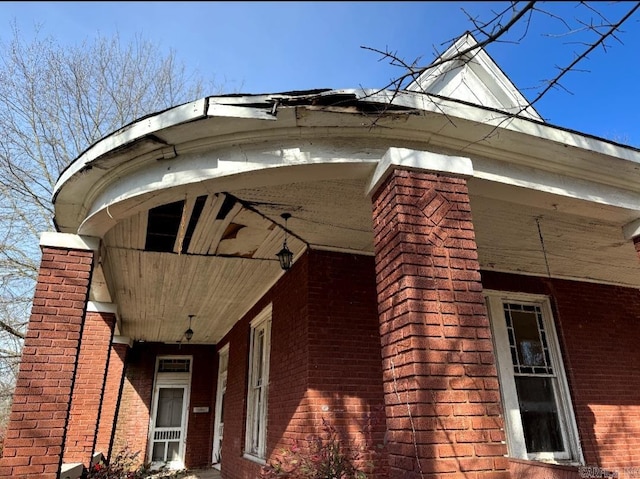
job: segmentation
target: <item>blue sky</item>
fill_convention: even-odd
[[[399,71],[360,46],[393,50],[409,61],[421,56],[424,64],[432,61],[436,50],[442,51],[446,43],[473,27],[464,11],[476,18],[487,21],[493,13],[508,6],[509,2],[2,2],[0,10],[0,40],[9,39],[11,22],[15,21],[26,40],[33,35],[35,25],[40,25],[42,35],[52,35],[63,45],[90,39],[98,33],[105,35],[118,33],[124,40],[139,34],[164,50],[173,49],[188,69],[197,69],[204,78],[213,78],[227,90],[255,93],[324,88],[382,87]],[[567,90],[556,89],[534,106],[546,120],[553,124],[640,147],[640,42],[640,10],[624,26],[618,37],[623,42],[609,41],[606,51],[600,48],[578,67],[585,71],[569,73],[562,83]],[[576,6],[578,2],[540,2],[540,8],[566,20],[567,25],[541,12],[535,13],[527,31],[520,27],[503,42],[489,46],[488,52],[528,99],[533,99],[542,83],[556,74],[556,67],[570,63],[581,46],[577,43],[590,40],[581,33],[567,35],[569,31],[580,27],[575,18],[583,22],[598,21],[597,12]],[[617,19],[632,6],[632,2],[593,2],[592,6],[611,20]]]

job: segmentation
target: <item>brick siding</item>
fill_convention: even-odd
[[[115,423],[124,379],[124,370],[125,362],[129,346],[126,344],[112,344],[110,352],[102,404],[99,419],[99,423],[96,441],[95,452],[100,452],[106,457],[110,457]]]
[[[80,350],[74,383],[63,457],[63,463],[83,463],[87,468],[90,464],[95,445],[99,413],[101,407],[111,341],[115,322],[115,315],[111,313],[87,312],[82,332]]]
[[[3,456],[0,460],[0,477],[13,477],[49,479],[56,479],[60,468],[74,377],[79,349],[79,344],[93,264],[93,252],[43,247],[41,263],[16,386],[11,414],[4,445]]]
[[[267,304],[272,303],[272,318],[267,439],[267,461],[273,460],[281,454],[281,450],[296,444],[303,446],[310,435],[322,433],[323,419],[337,428],[345,444],[376,447],[384,442],[384,423],[381,362],[374,280],[373,258],[325,252],[308,251],[234,328],[220,344],[229,343],[229,364],[224,423],[225,427],[222,454],[222,474],[227,479],[256,477],[261,465],[242,457],[244,447],[250,322]],[[381,477],[385,471],[386,457],[371,454],[362,456],[361,460],[372,460],[376,474],[369,477]]]
[[[419,477],[436,473],[439,477],[509,478],[497,375],[489,324],[483,296],[466,180],[426,173],[395,170],[373,196],[373,211],[378,295],[388,436],[390,478]]]

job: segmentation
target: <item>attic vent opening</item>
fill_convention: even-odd
[[[166,252],[172,252],[178,233],[185,200],[176,202],[167,204],[150,209],[148,213],[148,219],[146,240],[145,247],[145,251]]]

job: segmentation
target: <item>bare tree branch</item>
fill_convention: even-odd
[[[605,40],[616,32],[624,22],[630,18],[640,7],[640,3],[636,3],[619,21],[611,26],[608,31],[603,34],[584,51],[575,58],[568,66],[561,69],[558,75],[551,80],[548,84],[530,103],[530,106],[538,102],[550,89],[559,84],[560,79],[569,72],[573,70],[578,63],[585,58],[600,45],[603,45]]]

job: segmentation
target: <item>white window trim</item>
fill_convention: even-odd
[[[223,382],[227,379],[229,352],[230,346],[227,344],[218,351],[219,366],[217,382],[215,410],[214,427],[214,439],[212,451],[212,461],[213,467],[219,470],[220,468],[220,463],[216,460],[221,451],[220,436],[220,432],[219,427],[222,420]],[[222,369],[223,359],[226,357],[227,366],[224,370]]]
[[[503,407],[508,450],[510,457],[556,463],[584,464],[571,398],[549,298],[548,296],[542,295],[485,290],[497,362]],[[503,304],[504,302],[535,305],[541,308],[552,365],[556,378],[555,390],[558,399],[557,404],[565,449],[564,453],[527,453],[517,395]]]
[[[272,307],[271,303],[253,319],[250,324],[250,329],[251,327],[247,383],[247,409],[246,420],[244,457],[251,460],[262,464],[266,464],[266,434],[268,403],[269,375],[269,369],[271,342],[271,327]],[[252,451],[252,442],[254,435],[254,411],[251,386],[253,382],[254,346],[254,339],[255,331],[264,330],[264,343],[262,367],[262,373],[264,388],[264,399],[259,412],[260,416],[259,421],[263,426],[257,439],[258,443],[257,451]]]

